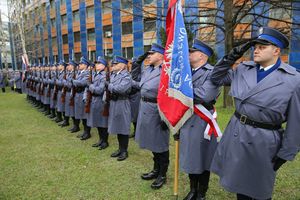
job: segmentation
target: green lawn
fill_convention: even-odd
[[[12,93],[8,90],[6,94],[0,93],[0,199],[26,199],[30,200],[39,199],[80,199],[139,200],[172,199],[173,190],[174,150],[173,140],[171,140],[171,163],[168,174],[168,182],[163,188],[154,192],[150,187],[151,182],[140,180],[140,174],[152,169],[152,158],[150,153],[140,149],[131,138],[129,148],[129,158],[125,161],[119,162],[109,156],[117,147],[117,141],[115,137],[109,137],[110,147],[103,152],[95,149],[90,146],[98,140],[95,129],[92,129],[92,139],[84,142],[77,139],[75,134],[69,133],[66,128],[61,128],[35,109],[26,101],[25,96]],[[300,200],[300,156],[296,160],[287,164],[279,170],[274,195],[275,200]],[[212,176],[207,200],[229,200],[234,199],[234,195],[225,191],[219,186],[217,176]],[[225,127],[233,110],[225,110],[220,107],[220,102],[218,102],[218,120],[222,129]],[[179,193],[179,199],[183,198],[190,188],[186,174],[180,174]]]

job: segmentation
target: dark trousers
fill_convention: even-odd
[[[208,171],[204,171],[203,173],[199,174],[189,174],[189,177],[191,186],[191,190],[193,189],[198,191],[198,195],[202,196],[200,197],[205,197],[208,189],[210,176],[210,172]]]
[[[3,93],[5,93],[5,87],[4,87],[2,88],[1,88]]]
[[[85,132],[90,131],[90,129],[88,129],[87,123],[87,119],[82,119],[82,122],[84,129]]]
[[[127,152],[128,148],[129,140],[129,136],[127,135],[117,134],[117,136],[119,144],[119,148],[120,152]]]
[[[154,170],[158,170],[160,176],[166,177],[167,172],[169,164],[169,151],[165,151],[167,152],[155,153],[157,152],[152,152],[152,153],[154,157],[153,156],[154,164]]]
[[[107,132],[108,129],[107,128],[97,127],[98,132],[99,136],[99,139],[106,143],[108,142],[108,130]]]
[[[257,200],[253,198],[242,194],[237,194],[237,200]],[[271,198],[267,199],[265,200],[271,200]]]

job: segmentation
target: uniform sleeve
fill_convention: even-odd
[[[133,80],[132,79],[132,83],[130,84],[132,84],[132,88],[139,89],[140,89],[140,82]]]
[[[100,95],[104,93],[105,87],[105,83],[104,79],[102,79],[99,85],[96,87],[93,86],[93,93]]]
[[[203,85],[198,85],[194,87],[194,98],[198,100],[203,101],[207,103],[208,103],[215,100],[218,96],[220,92],[220,87],[212,83],[211,78],[211,73],[210,73],[205,81]]]
[[[233,77],[233,73],[234,73],[231,67],[233,63],[232,62],[227,60],[225,55],[225,57],[220,60],[215,66],[212,73],[211,78],[211,82],[214,84],[218,86],[222,86],[223,85],[227,86],[231,85],[231,82]]]
[[[73,84],[77,87],[83,87],[87,86],[89,77],[89,73],[84,74],[84,77],[80,80],[73,80]]]
[[[112,84],[110,83],[108,87],[109,91],[113,93],[122,94],[129,94],[127,93],[131,90],[132,84],[132,80],[130,76],[129,75],[122,77],[122,80],[120,84]]]
[[[288,109],[287,124],[286,129],[283,135],[283,138],[281,147],[278,152],[277,156],[285,160],[293,160],[298,152],[300,151],[300,132],[299,134],[300,126],[299,120],[300,118],[300,88],[299,84],[296,90],[295,90],[289,103]]]

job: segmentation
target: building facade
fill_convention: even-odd
[[[98,56],[103,56],[109,59],[115,54],[124,56],[129,59],[143,54],[145,50],[149,49],[152,42],[162,43],[162,36],[165,23],[165,17],[167,13],[168,0],[22,0],[23,5],[25,29],[26,47],[29,57],[31,63],[40,63],[44,61],[52,63],[63,59],[67,61],[72,57],[77,60],[83,55],[87,58],[93,60]],[[223,8],[223,0],[190,0],[188,1],[183,1],[186,22],[191,24],[189,28],[195,36],[209,42],[214,48],[219,58],[225,54],[224,44],[224,32],[214,26],[210,26],[213,22],[218,26],[224,26],[224,12],[218,12],[216,8]],[[272,20],[273,15],[287,17],[289,21],[294,20],[300,21],[300,10],[291,10],[289,15],[284,15],[280,8],[268,11],[266,5],[261,5],[253,8],[252,12],[260,14],[264,16],[245,17],[235,28],[234,35],[238,41],[239,36],[250,37],[262,25],[278,26],[282,27],[283,23]],[[289,26],[289,35],[291,42],[289,50],[284,52],[283,59],[296,67],[300,67],[300,46],[299,41],[300,29],[296,26]],[[16,57],[17,63],[21,62],[21,49],[20,45],[15,45]],[[19,40],[16,27],[13,26],[15,41]],[[289,4],[293,7],[297,6],[300,8],[299,2]],[[258,0],[254,0],[250,3],[254,4]],[[238,9],[238,5],[233,9]]]

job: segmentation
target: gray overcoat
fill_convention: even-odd
[[[141,99],[137,123],[136,133],[135,140],[139,144],[140,148],[149,150],[153,152],[159,153],[163,152],[168,151],[169,147],[169,130],[163,130],[160,125],[161,121],[158,109],[157,103],[145,102]],[[154,68],[149,66],[142,71],[142,77],[140,83],[133,81],[134,87],[140,87],[141,96],[149,98],[156,99],[158,94],[158,89],[160,80],[161,68],[160,66]]]
[[[62,95],[62,89],[64,85],[63,84],[65,71],[60,71],[58,74],[58,79],[57,77],[56,84],[58,88],[62,88],[57,91],[57,103],[56,107],[58,112],[64,112],[65,110],[65,103],[63,103],[61,99]]]
[[[210,169],[211,162],[217,147],[217,142],[216,138],[212,135],[210,140],[204,138],[204,132],[206,128],[207,123],[194,113],[186,122],[180,130],[180,167],[185,173],[192,174],[202,174],[205,170],[209,171]],[[194,92],[194,98],[202,102],[209,103],[216,100],[219,94],[219,90],[217,86],[213,85],[210,80],[210,76],[213,68],[211,65],[207,64],[197,70],[193,76],[192,75],[192,80]],[[213,109],[209,111],[213,114]]]
[[[250,61],[239,64],[236,70],[231,70],[230,66],[222,66],[214,68],[211,78],[212,82],[217,85],[226,85],[231,84],[230,94],[234,99],[236,109],[239,113],[243,114],[256,121],[280,125],[287,121],[287,129],[271,130],[265,129],[243,124],[233,115],[218,146],[212,163],[211,170],[219,176],[221,185],[230,192],[243,194],[256,199],[266,199],[271,198],[276,174],[273,168],[272,160],[276,155],[281,158],[287,160],[293,160],[300,149],[300,125],[299,121],[300,117],[300,74],[292,67],[282,62],[278,69],[274,71],[257,84],[257,72],[256,63]],[[281,134],[283,134],[283,138],[281,140]]]
[[[131,116],[131,112],[130,103],[128,98],[124,99],[114,101],[112,99],[110,102],[108,122],[108,132],[111,134],[117,134],[128,135],[130,134]],[[110,82],[108,86],[108,89],[110,92],[119,96],[128,96],[130,92],[132,84],[131,79],[131,77],[128,71],[124,70],[123,70],[118,73],[113,73],[110,77]]]
[[[72,117],[74,117],[74,106],[70,106],[71,94],[72,85],[71,81],[73,78],[73,73],[76,73],[74,72],[68,71],[66,76],[66,80],[63,81],[63,84],[67,89],[65,100],[65,116]]]
[[[91,91],[92,95],[91,107],[90,112],[87,117],[87,125],[90,127],[98,127],[107,128],[108,126],[108,117],[102,115],[103,113],[105,103],[103,100],[103,96],[105,89],[106,73],[107,72],[103,71],[101,72],[93,74],[92,83],[89,87],[89,91]]]
[[[78,119],[85,119],[87,118],[87,114],[85,112],[85,104],[83,101],[83,93],[85,92],[81,91],[83,92],[76,92],[75,99],[74,98],[75,108],[74,106],[75,118]],[[73,85],[77,88],[86,88],[88,84],[89,72],[90,71],[84,70],[82,71],[80,71],[77,73],[76,80],[73,80]]]

